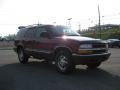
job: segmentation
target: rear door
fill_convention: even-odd
[[[49,32],[45,27],[40,27],[36,29],[36,38],[35,43],[36,41],[35,46],[35,48],[37,52],[41,53],[50,54],[51,53],[52,45],[52,38],[44,37],[43,37],[40,35],[44,32],[50,33]]]
[[[34,45],[34,43],[35,39],[34,41],[35,33],[35,28],[28,28],[28,30],[26,30],[25,34],[24,38],[25,36],[24,45],[25,50],[30,51],[30,52],[33,51],[35,43]]]

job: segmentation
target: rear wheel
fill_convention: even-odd
[[[71,55],[68,51],[62,50],[63,51],[59,51],[56,56],[55,59],[55,63],[58,71],[65,74],[68,73],[72,72],[75,66],[72,61],[71,56]]]
[[[28,62],[28,57],[25,53],[23,48],[19,48],[18,51],[18,55],[19,61],[20,63],[25,64]]]
[[[100,66],[101,62],[96,63],[88,64],[87,63],[88,68],[93,69],[98,68],[96,67]]]

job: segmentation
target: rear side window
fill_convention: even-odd
[[[36,38],[40,38],[41,36],[42,31],[43,32],[47,32],[47,30],[45,28],[41,27],[40,27],[36,29]]]
[[[35,32],[35,28],[28,28],[25,33],[24,37],[27,38],[34,38]]]

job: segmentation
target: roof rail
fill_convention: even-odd
[[[22,29],[26,27],[24,26],[19,26],[18,29]]]
[[[33,25],[23,26],[19,26],[18,29],[28,28],[38,26],[44,25],[42,24],[31,24]]]

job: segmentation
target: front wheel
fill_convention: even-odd
[[[59,51],[56,56],[55,59],[56,66],[58,71],[65,74],[68,73],[72,72],[75,66],[72,61],[71,56],[71,54],[67,51],[63,50],[65,51]]]
[[[28,62],[28,57],[25,53],[23,48],[19,48],[18,51],[18,55],[19,61],[20,63],[25,64]]]
[[[99,62],[97,63],[87,64],[88,68],[90,69],[94,69],[98,67],[99,65],[100,67],[101,62]]]

